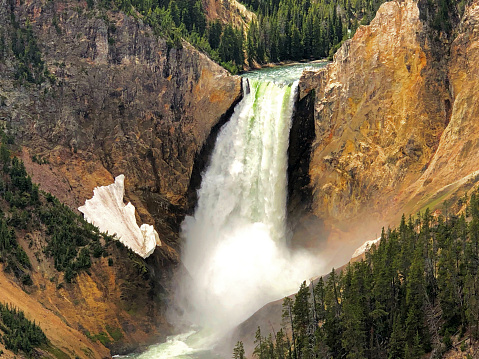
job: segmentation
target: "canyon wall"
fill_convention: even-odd
[[[479,1],[475,0],[467,9],[464,16],[457,29],[457,34],[450,48],[450,59],[447,69],[448,83],[451,96],[451,101],[447,109],[449,115],[447,126],[441,135],[437,150],[431,159],[428,167],[417,181],[407,189],[405,196],[410,202],[411,207],[416,203],[415,209],[421,208],[430,203],[449,198],[462,188],[468,188],[478,181],[479,169],[478,161],[479,135],[479,129],[477,120],[479,116],[479,105],[477,100],[479,84]]]
[[[303,73],[300,83],[300,94],[291,135],[289,201],[290,220],[295,232],[293,242],[306,247],[322,247],[321,260],[337,267],[349,261],[352,253],[365,241],[379,237],[382,226],[397,226],[403,213],[413,215],[428,208],[445,212],[444,201],[454,202],[477,184],[479,178],[478,145],[478,129],[479,105],[477,101],[479,85],[479,0],[471,1],[460,20],[451,14],[452,32],[445,33],[432,28],[431,16],[434,12],[425,1],[399,0],[383,4],[370,25],[360,27],[352,39],[345,42],[326,68]],[[280,300],[268,304],[235,329],[223,350],[231,349],[239,339],[243,341],[248,355],[254,350],[254,333],[259,325],[263,336],[279,330],[282,309]],[[300,152],[311,159],[306,167],[296,160]]]
[[[149,27],[122,13],[88,8],[85,2],[46,2],[29,0],[13,7],[16,18],[21,23],[28,20],[31,24],[47,68],[54,76],[56,85],[18,86],[13,77],[15,61],[7,59],[1,66],[1,94],[5,100],[0,110],[0,117],[13,127],[17,138],[23,144],[27,166],[32,162],[26,158],[34,155],[46,159],[50,165],[40,167],[32,165],[33,177],[42,183],[42,188],[49,190],[73,207],[78,207],[91,197],[94,186],[111,184],[115,175],[124,173],[126,178],[126,196],[136,207],[142,222],[154,224],[165,243],[177,247],[175,236],[186,202],[185,195],[187,191],[195,157],[202,147],[211,129],[241,97],[241,80],[237,77],[229,76],[226,71],[186,43],[180,49],[170,47],[166,41],[154,35]],[[2,0],[3,17],[1,23],[9,24],[7,0]],[[51,168],[50,179],[45,173]]]
[[[109,352],[94,337],[113,329],[116,336],[105,334],[109,342],[107,346],[117,352],[131,350],[139,345],[164,338],[171,330],[165,318],[165,308],[170,296],[172,272],[179,262],[179,225],[189,207],[190,179],[196,160],[216,125],[222,123],[242,96],[241,79],[230,75],[221,67],[186,43],[177,49],[141,21],[139,13],[128,16],[121,12],[108,10],[96,5],[90,8],[86,1],[0,0],[0,121],[6,132],[15,136],[14,153],[22,158],[29,173],[42,189],[52,193],[74,210],[93,196],[93,187],[111,184],[117,175],[125,174],[125,199],[137,208],[137,223],[154,224],[162,244],[145,263],[124,252],[114,254],[113,266],[104,258],[93,266],[90,275],[79,275],[74,282],[61,288],[63,275],[54,270],[50,259],[40,254],[42,262],[34,266],[34,288],[30,294],[67,324],[52,335],[59,337],[71,329],[81,334],[86,347],[95,348],[94,358]],[[38,83],[19,78],[18,74],[22,64],[33,71],[41,66],[43,60],[45,80]],[[41,58],[26,59],[13,53],[12,48],[22,41],[26,53],[34,46],[38,47]],[[44,318],[36,316],[34,309],[13,303],[25,311],[27,316],[42,324]],[[83,357],[90,355],[65,343],[64,351]],[[20,293],[21,286],[0,271],[0,276]],[[1,302],[18,296],[0,293]],[[21,233],[19,239],[24,248],[29,246],[21,237],[29,234]],[[32,258],[34,251],[27,251]]]
[[[462,195],[467,187],[462,186],[478,168],[475,164],[475,147],[474,122],[476,107],[472,88],[476,88],[474,57],[476,2],[467,9],[463,21],[448,34],[432,28],[431,19],[433,11],[425,1],[393,1],[383,4],[369,26],[361,26],[351,40],[346,41],[334,56],[334,61],[323,70],[306,72],[300,82],[300,99],[314,91],[315,98],[314,111],[315,136],[309,169],[310,187],[313,194],[311,212],[325,228],[325,237],[353,242],[353,247],[380,234],[381,226],[395,225],[403,213],[412,214],[429,206],[435,207],[437,198]],[[445,195],[441,191],[453,183],[458,184]],[[451,14],[449,21],[453,24],[457,23],[456,14]],[[349,252],[339,254],[343,261],[348,259]]]

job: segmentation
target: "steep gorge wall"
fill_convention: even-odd
[[[108,346],[116,352],[122,352],[164,337],[170,330],[165,318],[165,305],[169,299],[173,268],[178,265],[179,225],[189,205],[188,199],[191,176],[195,162],[215,127],[242,96],[241,81],[184,42],[182,49],[170,48],[165,40],[156,36],[142,21],[121,13],[87,7],[87,1],[0,0],[0,35],[6,44],[0,50],[0,120],[16,138],[16,147],[34,181],[75,210],[93,195],[93,187],[112,184],[116,175],[125,174],[125,200],[132,202],[137,210],[139,223],[154,224],[162,244],[147,261],[148,275],[143,272],[143,263],[115,252],[112,267],[105,258],[94,264],[90,275],[80,275],[67,288],[56,288],[63,278],[61,273],[56,273],[48,259],[37,265],[35,258],[34,289],[30,294],[75,331],[96,335],[109,329],[120,330],[122,338]],[[38,85],[14,79],[20,62],[11,51],[14,29],[11,15],[23,30],[29,22],[46,66],[55,79],[54,84],[46,81]],[[94,357],[104,356],[108,351],[100,345],[89,343],[87,337],[80,337],[86,347],[95,347]],[[63,349],[81,357],[88,356],[79,347],[67,347]],[[21,291],[20,287],[0,272],[0,279],[11,282],[12,290]],[[35,315],[33,306],[23,308],[28,316]],[[62,327],[53,335],[57,337],[67,329]],[[43,165],[33,160],[34,156],[42,159]],[[34,316],[41,325],[43,318]]]
[[[430,26],[430,10],[426,1],[400,0],[384,3],[369,27],[361,27],[353,38],[343,44],[330,64],[324,70],[304,72],[300,82],[300,94],[290,139],[289,212],[295,232],[293,243],[314,247],[323,245],[319,262],[331,260],[330,268],[346,264],[357,246],[381,233],[381,226],[396,226],[402,214],[413,214],[428,207],[442,209],[443,200],[459,198],[478,182],[479,166],[478,156],[479,80],[479,0],[472,0],[460,21],[452,15],[453,31],[449,34],[440,34]],[[230,351],[238,340],[243,341],[248,355],[254,350],[254,332],[260,326],[263,337],[280,329],[281,300],[267,304],[234,330],[224,348]],[[312,157],[307,166],[301,166],[297,156],[299,152]],[[313,194],[312,199],[302,195],[309,192]]]
[[[449,86],[452,98],[449,110],[450,115],[448,124],[441,136],[438,148],[431,160],[429,166],[416,183],[409,187],[406,196],[413,203],[418,202],[420,207],[426,203],[440,199],[446,199],[462,188],[468,188],[477,182],[479,173],[478,157],[479,141],[479,125],[477,121],[479,117],[479,104],[477,99],[479,86],[479,1],[475,0],[467,9],[464,16],[458,27],[457,35],[451,46],[451,52],[448,72]]]
[[[14,7],[16,19],[23,23],[28,19],[32,25],[48,69],[57,77],[56,85],[20,87],[12,78],[15,61],[0,64],[2,72],[1,94],[6,100],[0,111],[4,121],[12,125],[18,138],[30,153],[47,158],[52,169],[51,187],[47,182],[41,184],[75,208],[91,197],[94,186],[111,184],[115,175],[124,173],[126,177],[126,196],[135,205],[143,222],[155,224],[164,242],[177,248],[174,236],[186,204],[186,195],[196,153],[200,151],[211,129],[237,100],[241,95],[240,78],[229,76],[225,70],[185,43],[182,49],[169,48],[166,41],[155,36],[149,28],[133,18],[117,12],[89,10],[85,2],[46,2],[30,0]],[[47,166],[33,166],[34,175],[43,176]],[[9,14],[3,14],[2,23],[8,23]],[[2,0],[1,7],[7,9],[7,0]]]
[[[410,0],[385,2],[369,26],[360,27],[353,38],[345,43],[336,54],[333,62],[323,70],[304,73],[300,83],[300,99],[315,90],[314,120],[315,124],[315,137],[309,171],[313,196],[312,213],[326,225],[328,239],[346,239],[356,245],[379,234],[382,226],[396,223],[402,213],[413,213],[432,203],[443,186],[457,181],[478,169],[475,163],[473,124],[475,107],[472,88],[478,87],[475,78],[466,74],[475,74],[473,61],[465,60],[474,55],[475,1],[473,6],[469,7],[463,21],[449,37],[439,33],[430,26],[425,2]],[[347,260],[347,254],[340,254],[341,260]],[[464,80],[467,76],[469,83],[465,88]],[[461,136],[457,135],[460,127]]]

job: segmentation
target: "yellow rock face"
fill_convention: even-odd
[[[396,224],[402,213],[412,213],[434,203],[443,187],[454,183],[454,193],[479,169],[476,158],[479,131],[477,121],[478,112],[477,97],[478,79],[478,34],[476,25],[479,15],[477,0],[467,9],[457,37],[452,45],[445,40],[432,40],[432,31],[421,18],[416,0],[385,2],[369,26],[360,27],[353,38],[345,43],[336,54],[332,63],[325,69],[317,73],[305,73],[300,83],[300,96],[304,97],[310,90],[315,89],[315,139],[310,169],[311,183],[314,190],[313,213],[331,227],[332,232],[341,231],[333,237],[354,238],[360,243],[379,234],[383,225]],[[447,55],[451,46],[451,56]]]
[[[256,18],[256,15],[250,11],[242,4],[236,0],[202,0],[202,4],[207,18],[210,21],[220,20],[224,24],[230,24],[238,28],[243,27],[247,29],[252,19]]]
[[[41,296],[31,296],[26,293],[18,286],[7,278],[3,272],[3,267],[0,276],[0,286],[2,289],[0,292],[0,302],[13,304],[19,309],[23,311],[28,319],[37,323],[45,333],[52,344],[71,357],[77,356],[83,358],[87,358],[91,357],[98,358],[109,357],[109,351],[104,347],[91,341],[81,332],[76,329],[71,327],[59,316],[52,309],[50,296],[55,297],[48,288]],[[9,352],[5,350],[8,358]],[[72,310],[74,307],[71,303]],[[55,286],[50,283],[50,286]]]
[[[451,88],[452,100],[446,109],[450,114],[450,121],[441,136],[438,148],[431,160],[430,165],[418,181],[409,189],[411,198],[421,200],[425,202],[437,192],[441,191],[446,198],[460,188],[477,182],[479,171],[478,153],[479,145],[479,105],[478,101],[479,77],[479,1],[474,1],[467,10],[459,28],[459,32],[451,47],[451,58],[448,73]]]

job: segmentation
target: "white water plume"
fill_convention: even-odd
[[[182,234],[185,243],[182,260],[191,277],[183,294],[191,305],[186,311],[189,320],[196,324],[215,330],[225,331],[240,323],[267,302],[280,298],[297,290],[301,281],[310,277],[315,268],[307,255],[292,255],[287,248],[286,209],[287,183],[287,153],[292,114],[298,83],[283,85],[250,79],[243,80],[244,98],[237,106],[232,117],[219,133],[209,166],[203,175],[201,187],[198,193],[198,204],[193,217],[186,217],[182,227]]]

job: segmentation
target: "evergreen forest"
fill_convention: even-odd
[[[132,264],[138,267],[140,273],[145,274],[147,270],[144,260],[126,247],[112,236],[100,232],[98,228],[88,222],[81,216],[77,214],[51,194],[40,190],[38,185],[32,182],[31,178],[27,173],[23,162],[17,157],[12,154],[9,148],[13,146],[13,138],[0,131],[0,205],[0,263],[4,264],[4,272],[13,274],[24,286],[34,285],[31,275],[32,263],[19,241],[20,236],[39,263],[45,258],[51,261],[58,272],[63,274],[63,282],[59,281],[59,287],[65,283],[72,283],[77,274],[83,271],[88,273],[95,259],[107,256],[109,265],[113,265],[113,260],[110,256],[115,248],[124,252],[125,257],[130,258]],[[45,159],[33,155],[32,161],[41,164],[48,164]],[[35,233],[40,234],[41,240],[35,239]]]
[[[360,24],[368,24],[374,16],[378,8],[386,0],[320,0],[316,1],[306,0],[244,0],[244,5],[256,14],[256,18],[245,28],[236,28],[230,24],[223,24],[218,20],[207,22],[201,0],[162,0],[155,2],[148,0],[100,0],[102,5],[109,9],[117,7],[127,13],[136,15],[140,14],[147,23],[151,25],[158,35],[167,36],[170,46],[181,47],[181,39],[185,39],[207,54],[233,73],[243,70],[245,65],[252,66],[273,62],[293,60],[309,60],[325,58],[333,54],[344,40],[352,36]],[[93,0],[88,1],[93,7]]]
[[[295,296],[285,298],[283,304],[283,328],[273,336],[263,336],[259,327],[255,335],[254,357],[261,359],[352,358],[370,358],[411,359],[420,358],[426,353],[431,353],[431,358],[441,358],[444,353],[454,347],[466,358],[473,358],[469,349],[479,338],[479,192],[475,191],[470,198],[462,198],[459,204],[469,203],[460,215],[446,215],[433,216],[428,209],[421,215],[407,219],[403,216],[399,228],[383,230],[379,244],[367,252],[363,260],[349,264],[341,271],[334,270],[327,276],[307,285],[304,281]],[[239,342],[234,349],[233,358],[244,358],[243,343]]]
[[[108,9],[119,9],[134,16],[140,17],[152,27],[157,35],[166,36],[170,47],[181,47],[183,38],[192,44],[233,73],[268,63],[308,60],[331,58],[344,40],[352,37],[360,25],[367,25],[374,17],[378,9],[385,0],[243,0],[242,3],[256,15],[251,22],[242,28],[236,28],[231,24],[225,24],[217,20],[207,21],[201,0],[98,0],[100,5]],[[448,0],[427,0],[426,5],[426,20],[430,21],[433,28],[440,32],[450,32],[452,28],[451,18],[456,19],[463,11],[467,0],[456,1]],[[95,0],[88,0],[88,4],[93,8]]]
[[[156,35],[166,38],[169,48],[182,48],[184,39],[234,74],[263,64],[290,61],[308,61],[317,59],[330,58],[345,40],[351,38],[359,26],[369,24],[379,8],[387,0],[242,0],[243,4],[254,13],[253,20],[240,28],[235,27],[229,23],[223,23],[218,19],[208,22],[201,0],[87,0],[88,9],[120,10],[150,25]],[[20,24],[12,13],[11,21],[15,31],[12,36],[11,49],[19,64],[15,75],[17,79],[39,84],[48,79],[54,85],[55,79],[44,65],[38,45],[30,23]],[[449,33],[453,30],[453,25],[461,15],[468,0],[455,1],[451,0],[427,0],[421,16],[438,32]],[[0,61],[2,61],[7,44],[3,34],[0,34]],[[115,32],[115,26],[111,23],[108,31]],[[14,7],[14,0],[8,0],[9,7]]]
[[[6,349],[12,350],[16,355],[20,350],[32,357],[33,349],[48,343],[48,340],[41,328],[34,322],[32,322],[26,318],[23,312],[7,304],[0,303],[0,342],[4,344]],[[0,356],[2,354],[0,350]]]

